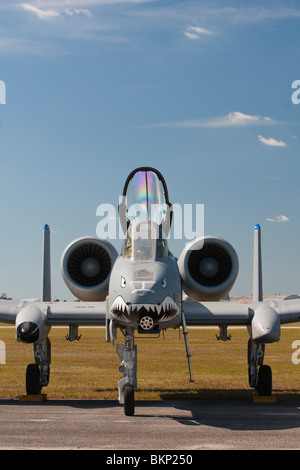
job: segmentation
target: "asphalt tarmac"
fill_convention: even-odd
[[[124,415],[123,408],[116,401],[96,400],[48,400],[41,402],[24,402],[15,400],[0,400],[0,450],[32,450],[77,450],[100,449],[108,451],[137,450],[172,450],[176,451],[219,450],[293,450],[300,449],[300,400],[278,401],[274,403],[254,403],[249,400],[239,400],[136,401],[135,416],[129,417]]]

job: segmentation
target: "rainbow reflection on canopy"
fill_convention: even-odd
[[[168,198],[168,194],[166,184],[161,174],[155,169],[147,167],[143,167],[137,169],[129,175],[124,186],[123,197],[123,201],[119,207],[120,216],[123,229],[127,230],[131,222],[151,221],[163,226],[166,233],[168,233],[170,226],[170,209],[171,205]]]

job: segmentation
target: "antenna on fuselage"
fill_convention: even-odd
[[[262,267],[261,244],[261,232],[260,225],[256,224],[254,228],[254,244],[253,267],[253,300],[254,302],[263,300],[262,272]]]
[[[43,228],[43,238],[42,261],[42,293],[41,297],[42,301],[51,301],[51,274],[50,251],[50,229],[49,225],[45,224]]]

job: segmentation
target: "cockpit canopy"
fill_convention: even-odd
[[[142,167],[133,171],[128,177],[124,186],[122,202],[119,206],[119,212],[122,228],[125,234],[130,226],[133,222],[151,221],[157,224],[163,228],[164,233],[168,236],[171,224],[171,205],[169,201],[167,187],[164,178],[158,171],[153,168],[147,167]]]
[[[146,260],[163,259],[168,257],[169,253],[167,240],[163,232],[162,226],[150,221],[144,221],[142,222],[132,222],[129,227],[127,232],[127,236],[124,241],[122,252],[122,256],[136,260]]]

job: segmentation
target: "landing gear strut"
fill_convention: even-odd
[[[118,385],[119,389],[119,403],[124,405],[124,411],[125,415],[130,416],[134,416],[134,389],[137,385],[136,375],[137,353],[137,349],[134,343],[134,329],[130,328],[123,332],[125,339],[125,345],[117,344],[117,352],[122,363],[119,367],[119,372],[123,373],[123,378],[120,380]]]
[[[272,396],[272,372],[270,366],[263,364],[265,348],[265,343],[256,343],[251,339],[249,339],[248,344],[248,363],[249,383],[250,387],[255,388],[259,396]]]
[[[50,373],[51,351],[51,345],[48,337],[43,343],[38,344],[34,344],[34,350],[35,364],[28,364],[26,372],[26,395],[40,395],[42,387],[48,386]]]

